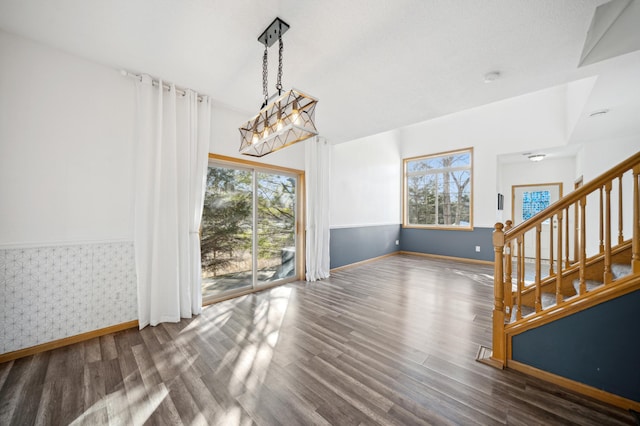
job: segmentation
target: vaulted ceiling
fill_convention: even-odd
[[[606,0],[447,0],[143,0],[1,0],[0,5],[0,28],[118,69],[147,73],[212,96],[218,103],[249,114],[255,113],[261,104],[261,63],[263,46],[256,40],[264,28],[277,16],[292,26],[284,36],[284,88],[296,87],[318,98],[317,120],[322,134],[335,144],[588,77],[609,75],[611,89],[599,88],[602,100],[635,111],[618,125],[639,133],[637,113],[640,102],[640,55],[636,52],[582,67],[578,66],[595,9]],[[274,90],[277,49],[270,48],[270,91]],[[501,78],[490,84],[484,83],[484,74],[499,70]],[[585,105],[598,108],[600,100],[588,97]],[[586,122],[575,131],[588,133],[590,124]],[[611,90],[620,92],[613,101]],[[626,85],[636,82],[635,89]]]

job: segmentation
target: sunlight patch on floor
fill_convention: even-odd
[[[291,293],[291,288],[280,287],[272,290],[256,307],[252,324],[246,327],[241,333],[250,343],[245,345],[237,356],[233,367],[233,375],[229,384],[229,390],[233,393],[239,393],[246,389],[251,390],[257,389],[264,379],[268,371],[279,336],[279,331],[286,313]]]

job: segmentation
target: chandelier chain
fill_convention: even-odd
[[[276,89],[278,90],[278,92],[279,96],[282,92],[282,85],[283,63],[283,49],[282,32],[279,32],[279,37],[278,35],[279,43],[279,58],[278,69]]]
[[[268,95],[268,49],[266,44],[265,43],[265,48],[263,56],[263,64],[262,75],[263,79],[262,84],[263,82],[263,87],[264,105],[266,105],[268,101],[269,96]]]

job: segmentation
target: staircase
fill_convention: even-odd
[[[613,282],[632,274],[632,269],[630,264],[612,264],[611,267]],[[558,304],[556,294],[546,291],[542,291],[541,298],[542,311],[546,311]],[[585,279],[587,294],[604,286],[604,282],[593,279]],[[569,301],[579,295],[580,279],[574,279],[572,283],[575,295],[562,295],[562,301]],[[520,305],[521,313],[521,317],[525,318],[536,313],[535,307],[525,304]],[[513,305],[505,306],[505,312],[512,312],[506,323],[514,323],[517,319],[517,309],[513,309]],[[517,286],[514,282],[512,285],[512,300],[514,299],[513,295],[517,292]],[[629,245],[627,248],[630,249]]]
[[[612,306],[624,306],[637,314],[632,321],[622,321],[624,327],[629,327],[633,339],[640,337],[640,310],[623,300],[632,296],[635,304],[640,291],[640,192],[639,187],[640,151],[592,181],[572,192],[530,219],[513,228],[511,221],[496,224],[493,237],[495,256],[493,328],[493,350],[487,363],[499,368],[513,368],[571,388],[585,394],[629,409],[640,410],[640,399],[637,392],[618,391],[619,383],[607,383],[598,377],[597,383],[585,383],[523,363],[518,357],[526,347],[528,356],[520,357],[531,361],[533,354],[541,353],[541,358],[554,360],[553,336],[544,337],[545,330],[566,329],[568,324],[579,332],[584,326],[575,321],[595,315],[607,315]],[[552,224],[548,241],[542,241],[542,224]],[[534,240],[532,254],[525,250],[525,238]],[[530,345],[529,336],[538,336],[533,340],[545,346],[544,350]],[[547,260],[541,257],[543,244],[550,248]],[[640,361],[627,367],[639,369]],[[580,360],[580,354],[567,353],[568,358],[574,355]],[[586,314],[584,311],[599,306],[603,306]],[[579,346],[584,349],[589,343],[581,342]],[[640,347],[634,343],[630,350]],[[630,346],[625,343],[621,347],[626,349]],[[636,386],[640,390],[640,378]],[[617,347],[614,341],[612,352]]]

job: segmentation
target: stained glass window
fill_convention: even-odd
[[[522,212],[522,216],[523,220],[527,220],[535,215],[549,206],[550,202],[550,191],[523,191]]]

